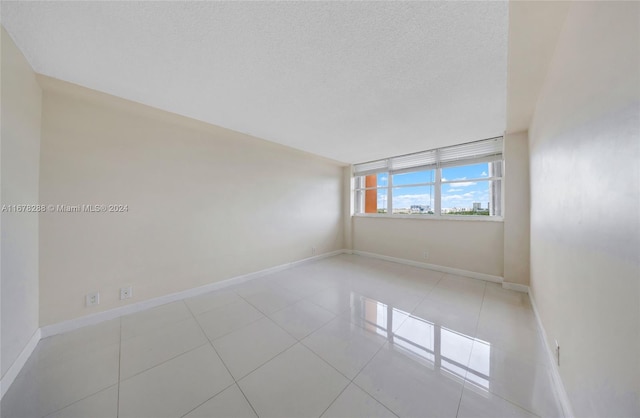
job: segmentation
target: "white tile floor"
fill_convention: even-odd
[[[561,410],[552,390],[550,370],[527,295],[502,289],[500,285],[363,257],[342,255],[283,271],[230,288],[42,340],[1,403],[2,418],[201,417],[461,417],[561,417]]]

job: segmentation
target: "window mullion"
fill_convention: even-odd
[[[388,176],[387,195],[387,214],[390,215],[392,214],[392,179],[393,177],[389,171],[387,178]]]
[[[441,214],[441,183],[442,179],[440,157],[440,150],[436,150],[436,167],[435,171],[436,175],[435,194],[434,203],[435,208],[434,209],[434,215],[439,217]]]
[[[442,179],[441,172],[441,168],[438,166],[436,169],[436,177],[435,188],[434,207],[435,205],[434,211],[434,215],[439,216],[441,215],[441,177]]]
[[[414,202],[421,202],[422,188],[430,188],[432,196],[433,216],[447,218],[451,215],[469,215],[473,209],[466,208],[471,200],[475,201],[484,196],[485,184],[489,183],[489,213],[482,212],[482,216],[504,216],[504,190],[505,186],[503,169],[504,161],[499,159],[502,155],[497,151],[491,155],[482,154],[483,150],[497,144],[471,143],[427,152],[395,157],[397,166],[393,158],[362,164],[358,173],[355,169],[353,175],[358,179],[353,190],[358,198],[358,213],[365,213],[367,194],[372,194],[374,189],[379,196],[386,189],[386,203],[383,207],[378,206],[378,212],[387,212],[383,216],[394,217],[394,210],[398,210],[398,215],[411,214]],[[478,190],[478,194],[452,197],[460,200],[460,204],[447,198],[447,206],[460,206],[459,210],[443,214],[444,186],[453,188],[462,183],[466,183],[462,187],[474,186],[473,190]],[[379,176],[386,173],[388,177],[387,185],[377,184],[377,187],[366,187],[365,178],[372,172]],[[477,168],[471,168],[473,164],[488,164],[488,177],[466,178],[477,174]],[[402,195],[403,209],[395,208],[394,199],[394,188],[398,188],[398,195]],[[412,183],[426,175],[421,171],[428,171],[433,170],[430,175],[433,181]],[[448,175],[451,167],[466,167],[460,171],[461,175]],[[402,178],[401,184],[396,185],[393,176],[395,172],[399,175],[411,174]],[[447,171],[447,178],[451,177],[457,180],[443,179],[445,167]],[[428,166],[425,162],[426,157],[432,158]],[[472,152],[476,153],[472,157],[467,158]]]
[[[460,180],[449,180],[441,183],[447,185],[448,184],[465,183],[473,182],[478,183],[476,182],[490,181],[501,180],[502,178],[503,177],[496,176],[492,176],[490,177],[476,178]]]

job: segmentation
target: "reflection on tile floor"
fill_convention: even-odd
[[[326,417],[504,417],[563,416],[553,392],[550,369],[527,296],[486,282],[358,256],[341,255],[279,272],[240,285],[42,340],[0,404],[2,418],[75,417]]]

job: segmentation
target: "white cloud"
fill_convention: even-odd
[[[484,170],[481,174],[481,176],[484,176],[482,177],[487,176],[488,176],[488,175]]]
[[[462,196],[464,195],[449,195],[445,196],[442,196],[442,201],[460,200],[464,200],[466,199]]]
[[[475,182],[468,182],[460,181],[462,182],[450,183],[449,182],[449,186],[453,188],[466,187],[478,184]],[[461,178],[457,178],[452,181],[455,181],[466,180],[466,176]],[[442,178],[442,182],[444,182],[448,180],[446,178]]]
[[[408,208],[413,205],[431,205],[431,194],[409,194],[405,195],[393,196],[393,208]]]
[[[451,188],[447,191],[450,192],[459,192],[463,190],[464,189],[458,188]]]
[[[460,187],[466,187],[478,184],[475,182],[460,182],[458,183],[453,183],[450,185],[457,188]]]
[[[454,207],[459,208],[471,208],[474,202],[478,202],[482,203],[487,201],[483,196],[477,196],[477,194],[481,192],[475,191],[471,191],[466,193],[461,194],[447,195],[442,195],[442,205],[443,209],[449,209]]]

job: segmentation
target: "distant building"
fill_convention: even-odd
[[[473,211],[478,211],[482,210],[481,203],[477,202],[474,202],[473,205]]]
[[[411,205],[410,210],[411,213],[424,213],[429,212],[431,208],[430,207],[429,205]]]

